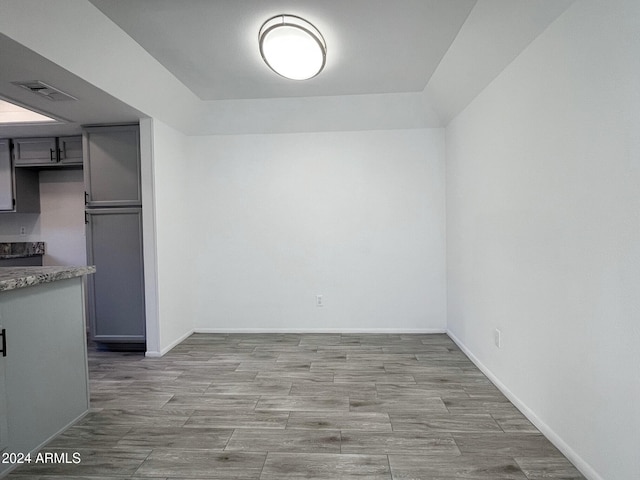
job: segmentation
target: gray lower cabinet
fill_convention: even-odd
[[[86,209],[87,223],[88,265],[96,265],[96,273],[88,277],[90,333],[93,340],[102,343],[145,343],[145,314],[142,246],[142,223],[141,208],[117,208]]]
[[[0,447],[6,447],[6,453],[35,453],[48,441],[80,418],[89,409],[89,397],[86,346],[86,334],[82,278],[77,277],[6,291],[0,291],[0,328],[5,328],[6,340],[6,356],[0,355]],[[0,462],[0,478],[12,467],[10,461]]]
[[[5,366],[5,362],[0,360],[0,452],[4,450],[8,447],[8,431],[6,383],[5,376],[6,378]],[[2,307],[0,307],[0,323],[2,320]],[[4,329],[3,324],[0,324],[0,329]]]

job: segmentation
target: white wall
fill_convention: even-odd
[[[0,213],[0,242],[24,242],[41,241],[40,228],[40,214],[36,213],[28,214]],[[25,234],[20,233],[23,226]]]
[[[86,265],[86,248],[84,214],[84,184],[82,169],[58,169],[56,170],[42,170],[39,174],[40,202],[41,212],[37,214],[0,214],[0,242],[45,241],[44,265]],[[21,227],[25,227],[25,235],[20,234]]]
[[[443,331],[446,326],[445,289],[444,138],[442,129],[195,137],[189,138],[190,207],[196,221],[194,231],[185,236],[196,241],[197,261],[190,288],[194,289],[196,329],[205,330]],[[315,307],[317,293],[323,295],[325,306]]]
[[[40,222],[40,239],[45,241],[45,255],[43,259],[43,265],[87,265],[84,214],[84,186],[83,171],[79,169],[68,170],[44,170],[40,172],[40,201],[41,205]]]
[[[447,127],[447,216],[448,326],[451,333],[591,479],[617,480],[639,478],[640,412],[640,173],[640,3],[635,0],[598,1],[579,0],[544,33]],[[503,347],[499,349],[492,344],[495,327],[503,332]]]
[[[194,265],[200,252],[197,245],[202,234],[195,230],[191,222],[192,186],[188,181],[188,175],[190,168],[186,153],[186,136],[158,120],[152,120],[152,136],[153,162],[151,169],[155,202],[152,208],[143,210],[143,215],[155,215],[155,222],[145,223],[146,226],[155,224],[155,265],[148,264],[153,260],[148,258],[145,251],[145,269],[149,266],[157,269],[157,284],[151,286],[146,275],[147,291],[152,291],[153,295],[147,295],[147,301],[157,301],[157,331],[151,334],[157,335],[158,350],[150,353],[155,354],[164,353],[193,331],[193,296],[195,292],[192,283]],[[149,185],[143,187],[143,193],[149,194]],[[141,129],[147,128],[146,122],[141,122]],[[146,229],[144,234],[149,236],[152,232]],[[145,247],[149,239],[145,239]]]

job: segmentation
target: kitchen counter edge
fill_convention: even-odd
[[[32,267],[0,267],[0,292],[42,284],[81,276],[95,273],[96,269],[95,266],[36,266]]]

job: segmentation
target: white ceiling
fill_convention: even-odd
[[[324,96],[409,92],[422,92],[477,0],[269,0],[216,1],[198,0],[89,0],[190,89],[202,100]],[[291,81],[278,76],[266,67],[260,56],[257,39],[260,27],[268,18],[281,13],[301,16],[312,23],[322,32],[327,44],[327,62],[323,73],[308,81]]]
[[[571,4],[574,0],[151,0],[0,0],[0,96],[67,122],[50,127],[0,127],[0,136],[59,134],[80,130],[82,124],[131,122],[149,116],[190,135],[303,132],[444,127]],[[297,82],[275,75],[261,60],[257,42],[258,29],[266,19],[279,13],[298,14],[315,24],[325,36],[328,48],[326,69],[312,80]],[[79,99],[75,102],[50,102],[10,83],[23,80],[41,80]]]

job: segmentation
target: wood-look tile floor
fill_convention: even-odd
[[[161,358],[146,358],[139,354],[90,351],[91,413],[48,444],[42,451],[80,455],[80,464],[25,465],[8,476],[14,480],[216,479],[429,480],[494,480],[583,479],[579,472],[487,379],[446,335],[270,334],[195,334]]]

